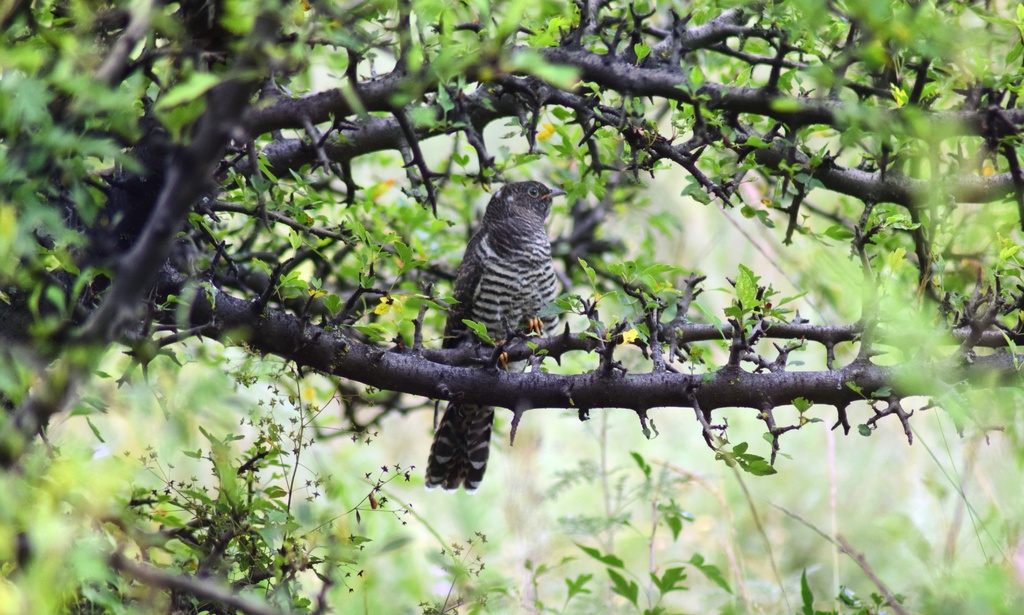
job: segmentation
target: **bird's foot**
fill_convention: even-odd
[[[535,316],[527,320],[527,325],[530,333],[533,333],[538,335],[542,335],[544,330],[544,324],[543,320],[539,317]]]

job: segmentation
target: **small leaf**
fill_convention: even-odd
[[[828,237],[840,241],[846,241],[854,237],[854,233],[845,225],[838,224],[828,227],[823,234]]]
[[[93,423],[90,417],[86,416],[87,423],[94,435],[100,443],[106,443],[102,436],[99,430]]]
[[[464,319],[462,322],[474,332],[480,339],[489,344],[494,344],[494,340],[488,335],[485,325],[471,320]]]
[[[723,327],[722,322],[715,313],[712,312],[706,307],[699,302],[694,301],[691,305],[697,309],[704,317],[708,319],[714,327],[720,331]],[[723,333],[722,338],[723,340],[727,339]]]
[[[332,315],[336,315],[340,310],[342,306],[342,300],[338,295],[332,294],[328,294],[323,301],[323,305],[329,310]]]
[[[666,594],[672,591],[688,589],[684,586],[679,585],[687,576],[684,572],[684,567],[673,567],[665,571],[661,578],[657,577],[654,573],[650,574],[652,580],[662,595]]]
[[[614,263],[609,266],[609,271],[614,274],[619,276],[627,283],[633,280],[637,270],[636,262],[632,260],[628,260],[621,263]]]
[[[525,51],[515,54],[510,63],[512,71],[518,71],[535,76],[557,88],[567,90],[574,88],[579,83],[581,70],[574,66],[548,63],[540,54],[534,51]]]
[[[699,570],[710,580],[729,593],[732,593],[730,586],[724,577],[721,571],[717,566],[710,564],[706,564],[704,558],[699,554],[694,554],[688,562]]]
[[[284,489],[279,486],[270,486],[265,489],[264,493],[267,497],[274,498],[282,498],[287,496],[288,492]]]
[[[155,106],[157,111],[165,111],[181,104],[193,101],[204,94],[220,81],[220,76],[210,73],[194,73],[184,81],[174,86],[158,100]]]
[[[575,580],[565,579],[565,581],[568,587],[568,595],[566,602],[570,601],[576,594],[588,594],[593,593],[584,586],[593,578],[593,574],[580,574]]]
[[[647,464],[643,457],[639,453],[631,451],[630,454],[631,456],[649,480],[652,470],[651,466]]]
[[[651,53],[651,48],[647,45],[643,43],[638,43],[633,46],[633,49],[637,57],[637,66]]]
[[[769,476],[777,473],[777,470],[771,466],[767,460],[758,456],[750,456],[756,458],[752,459],[743,459],[740,464],[740,468],[756,476]]]
[[[592,557],[607,565],[614,566],[620,568],[624,568],[624,562],[619,558],[612,554],[602,555],[599,550],[592,548],[586,547],[578,543],[575,543],[579,548]]]
[[[593,268],[590,267],[583,258],[578,258],[578,262],[584,270],[589,279],[592,286],[596,285],[596,274]]]
[[[707,194],[705,188],[691,178],[687,187],[681,192],[681,196],[687,196],[702,204],[706,205],[711,202],[711,196]]]
[[[612,581],[612,585],[611,590],[615,593],[627,599],[636,607],[639,592],[639,588],[636,582],[632,581],[627,581],[622,575],[609,568],[606,570]]]
[[[407,265],[414,260],[411,248],[401,241],[396,240],[392,244],[398,258],[402,262],[403,266]]]
[[[749,310],[761,303],[757,299],[757,284],[759,277],[754,274],[752,270],[741,264],[739,266],[739,274],[736,279],[736,283],[735,287],[738,300],[744,309]]]
[[[673,535],[673,541],[677,540],[682,528],[682,519],[677,515],[669,515],[664,518],[666,525],[668,525]]]
[[[888,267],[890,271],[895,272],[900,270],[905,262],[906,250],[902,247],[900,247],[888,254],[886,258]]]
[[[815,611],[813,605],[814,598],[806,578],[806,569],[804,569],[802,573],[800,582],[802,606],[801,611],[802,615],[815,615]]]
[[[893,100],[895,100],[897,109],[905,105],[910,101],[910,97],[901,87],[897,87],[895,83],[889,86],[889,91],[891,91]]]
[[[886,386],[878,389],[872,393],[872,398],[889,398],[892,394],[892,387]]]

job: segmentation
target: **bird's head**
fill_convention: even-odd
[[[553,197],[566,194],[564,190],[551,188],[539,182],[533,181],[525,181],[507,184],[492,196],[484,216],[492,220],[510,218],[522,218],[533,217],[538,218],[543,222],[550,212]]]

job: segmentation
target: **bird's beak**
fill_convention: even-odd
[[[554,197],[561,196],[567,194],[566,191],[558,188],[553,188],[550,192],[544,199],[553,199]]]

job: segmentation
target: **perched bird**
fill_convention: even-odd
[[[535,331],[550,333],[556,324],[556,316],[537,318],[545,304],[557,296],[558,287],[545,226],[553,197],[565,194],[563,190],[550,188],[538,182],[525,181],[505,185],[491,198],[478,230],[470,240],[458,271],[453,294],[457,303],[449,310],[442,347],[451,348],[474,343],[474,335],[462,321],[469,320],[485,325],[489,337],[498,340],[525,326]],[[468,491],[476,490],[482,480],[488,459],[494,408],[450,402],[438,426],[430,452],[426,474],[426,487],[453,490],[462,485]]]

